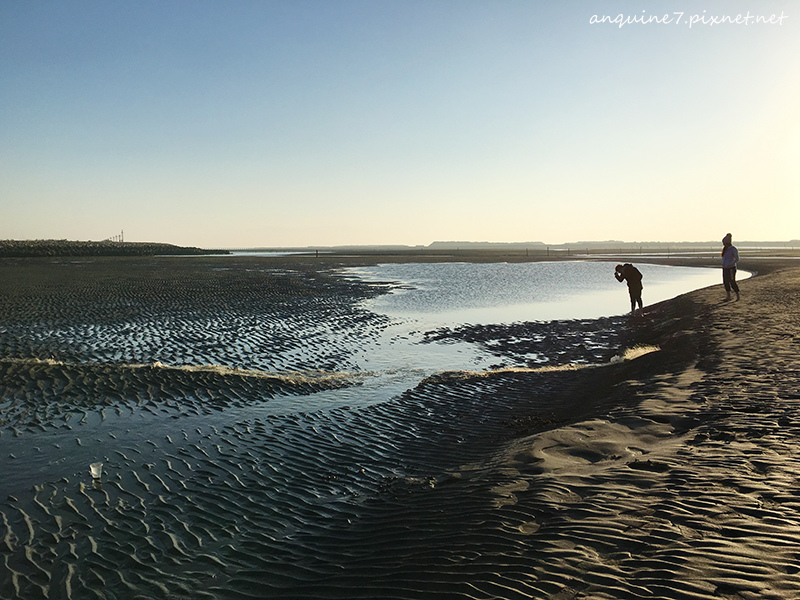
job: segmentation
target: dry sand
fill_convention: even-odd
[[[599,367],[549,371],[518,369],[430,378],[391,402],[354,412],[342,407],[332,414],[301,414],[231,423],[220,432],[181,427],[206,416],[215,405],[250,405],[254,398],[294,392],[292,382],[247,374],[80,363],[99,349],[70,348],[72,360],[47,361],[45,343],[22,339],[14,324],[35,326],[43,313],[68,323],[107,300],[102,284],[77,295],[66,263],[47,263],[48,281],[42,283],[24,261],[4,263],[5,272],[30,279],[3,284],[2,323],[4,330],[2,459],[6,461],[9,436],[37,443],[55,427],[72,437],[80,428],[64,416],[71,411],[131,410],[139,403],[175,422],[168,434],[138,447],[120,448],[106,465],[113,474],[100,488],[71,475],[60,481],[43,481],[0,502],[0,597],[7,598],[259,598],[645,598],[800,598],[800,366],[800,269],[780,260],[759,262],[759,276],[741,283],[741,301],[725,303],[720,285],[650,307],[638,318],[617,320],[621,348],[644,346],[661,349]],[[176,295],[201,313],[249,309],[259,281],[249,268],[264,261],[241,260],[233,296],[222,271],[197,279],[191,266],[158,270],[149,263],[109,261],[80,263],[118,291],[130,302],[113,304],[109,321],[147,319],[154,303],[168,310]],[[322,303],[329,318],[380,326],[339,298],[369,297],[369,289],[315,274],[313,263],[283,259],[275,263],[308,275],[276,278],[270,302],[279,315],[290,299]],[[434,333],[504,344],[512,356],[518,331],[503,327]],[[144,305],[130,301],[143,272],[149,272]],[[198,289],[211,290],[210,303],[192,297]],[[325,257],[326,265],[369,260]],[[321,377],[313,388],[340,385]],[[121,263],[129,267],[115,275],[107,270]]]

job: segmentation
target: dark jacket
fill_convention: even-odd
[[[627,281],[627,284],[630,290],[635,291],[641,291],[643,287],[642,282],[642,275],[640,271],[631,264],[626,263],[623,267],[621,271],[615,269],[615,276],[618,281]]]

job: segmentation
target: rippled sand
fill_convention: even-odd
[[[300,264],[275,270],[260,260],[146,259],[4,263],[0,304],[0,451],[4,466],[0,482],[0,598],[781,598],[799,597],[800,520],[798,341],[800,271],[763,275],[742,283],[742,302],[722,304],[719,288],[699,291],[652,308],[639,320],[477,327],[427,332],[427,344],[467,339],[510,368],[489,372],[444,373],[386,401],[303,411],[306,394],[360,384],[357,349],[386,328],[386,319],[363,310],[358,302],[381,290]],[[570,369],[544,369],[530,356],[544,353],[577,365]],[[102,459],[103,477],[93,482],[87,466]],[[611,360],[637,344],[648,351]]]

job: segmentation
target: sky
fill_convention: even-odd
[[[800,5],[789,0],[424,0],[80,0],[0,0],[0,239],[104,239],[124,231],[125,240],[223,248],[389,244],[425,245],[435,241],[540,241],[552,244],[585,240],[660,241],[715,241],[730,231],[736,241],[800,239]],[[713,22],[711,17],[739,16],[740,22]]]

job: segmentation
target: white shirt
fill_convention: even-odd
[[[722,258],[722,268],[728,268],[735,267],[738,262],[739,257],[737,248],[732,245],[725,249]]]

